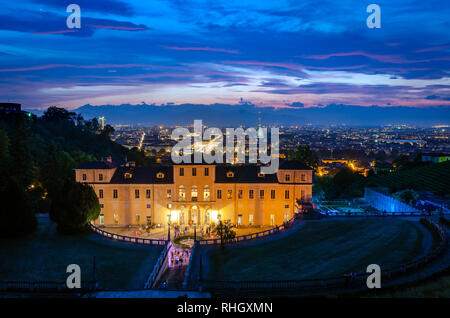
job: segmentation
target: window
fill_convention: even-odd
[[[151,217],[152,216],[147,216],[146,219],[146,224],[148,225],[152,224]]]
[[[284,222],[287,222],[289,220],[290,214],[289,213],[285,213],[284,216]]]
[[[222,199],[222,191],[223,190],[219,189],[217,191],[217,199]]]
[[[271,199],[275,199],[275,190],[271,190]]]
[[[105,215],[101,214],[100,215],[99,221],[102,226],[104,223],[104,216]]]
[[[249,199],[253,199],[254,197],[254,191],[255,190],[251,189],[249,191]]]
[[[260,199],[264,199],[264,193],[265,195],[264,191],[265,190],[260,190]]]
[[[113,198],[116,198],[114,199],[118,198],[118,190],[117,189],[113,189]]]
[[[104,208],[104,204],[100,204],[101,209]]]
[[[253,214],[249,214],[249,225],[253,225],[254,219],[254,215]]]
[[[178,196],[180,201],[184,201],[186,196],[185,191],[185,189],[183,185],[182,184],[179,188]]]
[[[229,178],[233,178],[234,176],[234,172],[230,171],[227,172],[227,177]]]
[[[285,177],[285,181],[287,182],[291,181],[290,180],[291,175],[290,174],[286,174]]]
[[[163,179],[165,175],[163,174],[165,173],[159,172],[158,172],[156,176],[158,179]]]
[[[285,208],[288,209],[289,207],[288,203],[286,206],[285,204]]]
[[[274,214],[270,214],[270,222],[271,226],[274,226],[275,224],[275,215]]]
[[[104,196],[103,189],[99,189],[99,198],[103,198]]]
[[[166,194],[167,199],[171,199],[172,195],[171,189],[167,189]]]
[[[103,174],[100,174],[98,175],[99,181],[103,181]]]
[[[140,224],[140,214],[136,214],[136,224]]]
[[[184,176],[184,169],[182,166],[179,171],[179,175],[182,176]]]
[[[205,185],[204,189],[204,193],[203,196],[205,201],[209,201],[210,199],[210,189],[208,185]]]
[[[114,216],[114,224],[119,224],[119,215],[118,214],[114,214],[113,218]]]
[[[124,174],[124,178],[127,179],[131,179],[133,175],[131,172],[127,172],[125,173]]]
[[[242,214],[239,214],[238,217],[238,225],[241,226],[242,224]]]
[[[301,174],[301,181],[306,181],[306,175],[305,174]]]
[[[151,198],[151,190],[150,189],[146,189],[146,198],[149,199]]]
[[[135,199],[139,199],[140,196],[139,189],[135,189]]]
[[[304,200],[305,198],[305,190],[301,190],[301,199]]]
[[[244,190],[240,189],[238,191],[238,199],[242,199],[243,197],[243,191]]]
[[[191,191],[191,200],[193,201],[197,201],[198,194],[198,190],[197,186],[192,186]]]
[[[209,176],[209,168],[205,168],[205,176]]]
[[[172,204],[168,203],[167,206],[168,209],[172,209]]]
[[[151,204],[147,204],[147,208],[151,208]]]
[[[86,181],[87,177],[86,174],[82,174],[82,180],[85,181]]]
[[[232,199],[232,193],[233,193],[232,189],[229,189],[227,192],[227,199]]]
[[[196,176],[197,175],[197,171],[196,168],[192,168],[192,176]]]
[[[285,199],[289,199],[290,193],[289,195],[289,190],[285,190]]]

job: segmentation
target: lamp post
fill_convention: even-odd
[[[194,223],[194,243],[196,240],[196,223]]]
[[[167,214],[168,221],[167,219],[168,229],[168,241],[170,241],[170,227],[171,223],[170,220],[170,213]]]

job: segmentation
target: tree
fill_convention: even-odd
[[[318,158],[314,155],[309,145],[302,146],[300,145],[295,152],[291,153],[290,157],[294,160],[302,163],[306,165],[315,169],[318,167],[319,162]]]
[[[414,205],[417,201],[419,199],[419,195],[414,191],[410,189],[406,189],[406,190],[401,191],[393,194],[392,196],[405,203],[410,205]]]
[[[68,110],[54,106],[50,106],[45,112],[41,118],[45,121],[72,121],[72,122],[77,119],[77,114],[74,112],[69,112]]]
[[[33,159],[31,154],[30,139],[31,133],[26,121],[23,117],[19,117],[14,120],[12,129],[9,135],[9,153],[11,158],[9,174],[15,176],[18,182],[22,184],[23,187],[27,187],[33,182]]]
[[[87,223],[98,218],[100,211],[100,205],[95,192],[92,187],[86,184],[78,183],[74,181],[70,181],[65,183],[61,191],[62,195],[53,198],[50,213],[50,218],[57,223],[57,228],[60,233],[69,234],[75,234],[85,231]]]
[[[76,165],[72,157],[67,153],[62,151],[58,151],[55,145],[49,145],[47,153],[41,166],[40,173],[40,179],[44,187],[47,191],[49,193],[50,199],[64,194],[59,192],[64,184],[73,180],[74,178],[73,169]]]
[[[2,205],[0,212],[0,237],[7,237],[25,235],[35,230],[37,226],[37,219],[32,208],[31,201],[20,174],[18,179],[16,176],[17,171],[12,168],[12,158],[10,155],[9,137],[4,130],[0,128],[0,198]],[[27,180],[30,177],[26,176]]]
[[[111,125],[107,124],[104,128],[102,132],[102,136],[103,135],[109,138],[115,131],[115,130]]]
[[[13,177],[7,177],[6,182],[0,185],[0,199],[2,203],[2,207],[0,210],[0,237],[12,237],[24,235],[33,232],[36,228],[38,223],[37,218],[33,211],[30,199],[26,191],[23,187],[22,184]]]
[[[221,247],[223,248],[225,243],[232,239],[236,236],[236,232],[233,229],[235,226],[231,224],[230,220],[225,220],[227,221],[223,222],[220,220],[217,225],[213,227],[212,232],[219,236],[221,239]]]

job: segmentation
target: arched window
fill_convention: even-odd
[[[191,191],[191,197],[192,201],[197,201],[198,194],[198,190],[197,186],[192,186]]]
[[[203,198],[204,196],[204,201],[209,201],[210,199],[210,189],[208,185],[205,185],[204,187],[204,191]]]
[[[179,191],[178,196],[180,201],[184,201],[186,196],[185,189],[183,185],[182,184],[179,188]]]

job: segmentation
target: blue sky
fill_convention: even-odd
[[[0,22],[0,87],[2,99],[22,103],[25,108],[43,108],[53,105],[73,108],[89,103],[94,105],[131,103],[164,104],[169,103],[236,104],[241,97],[260,107],[306,107],[333,104],[396,106],[431,106],[450,105],[450,2],[432,0],[350,1],[226,0],[204,1],[193,0],[174,1],[70,0],[24,0],[19,2],[1,1]],[[71,2],[81,6],[81,29],[68,29],[66,25],[66,8]],[[381,29],[368,29],[366,6],[376,2],[381,8]]]

